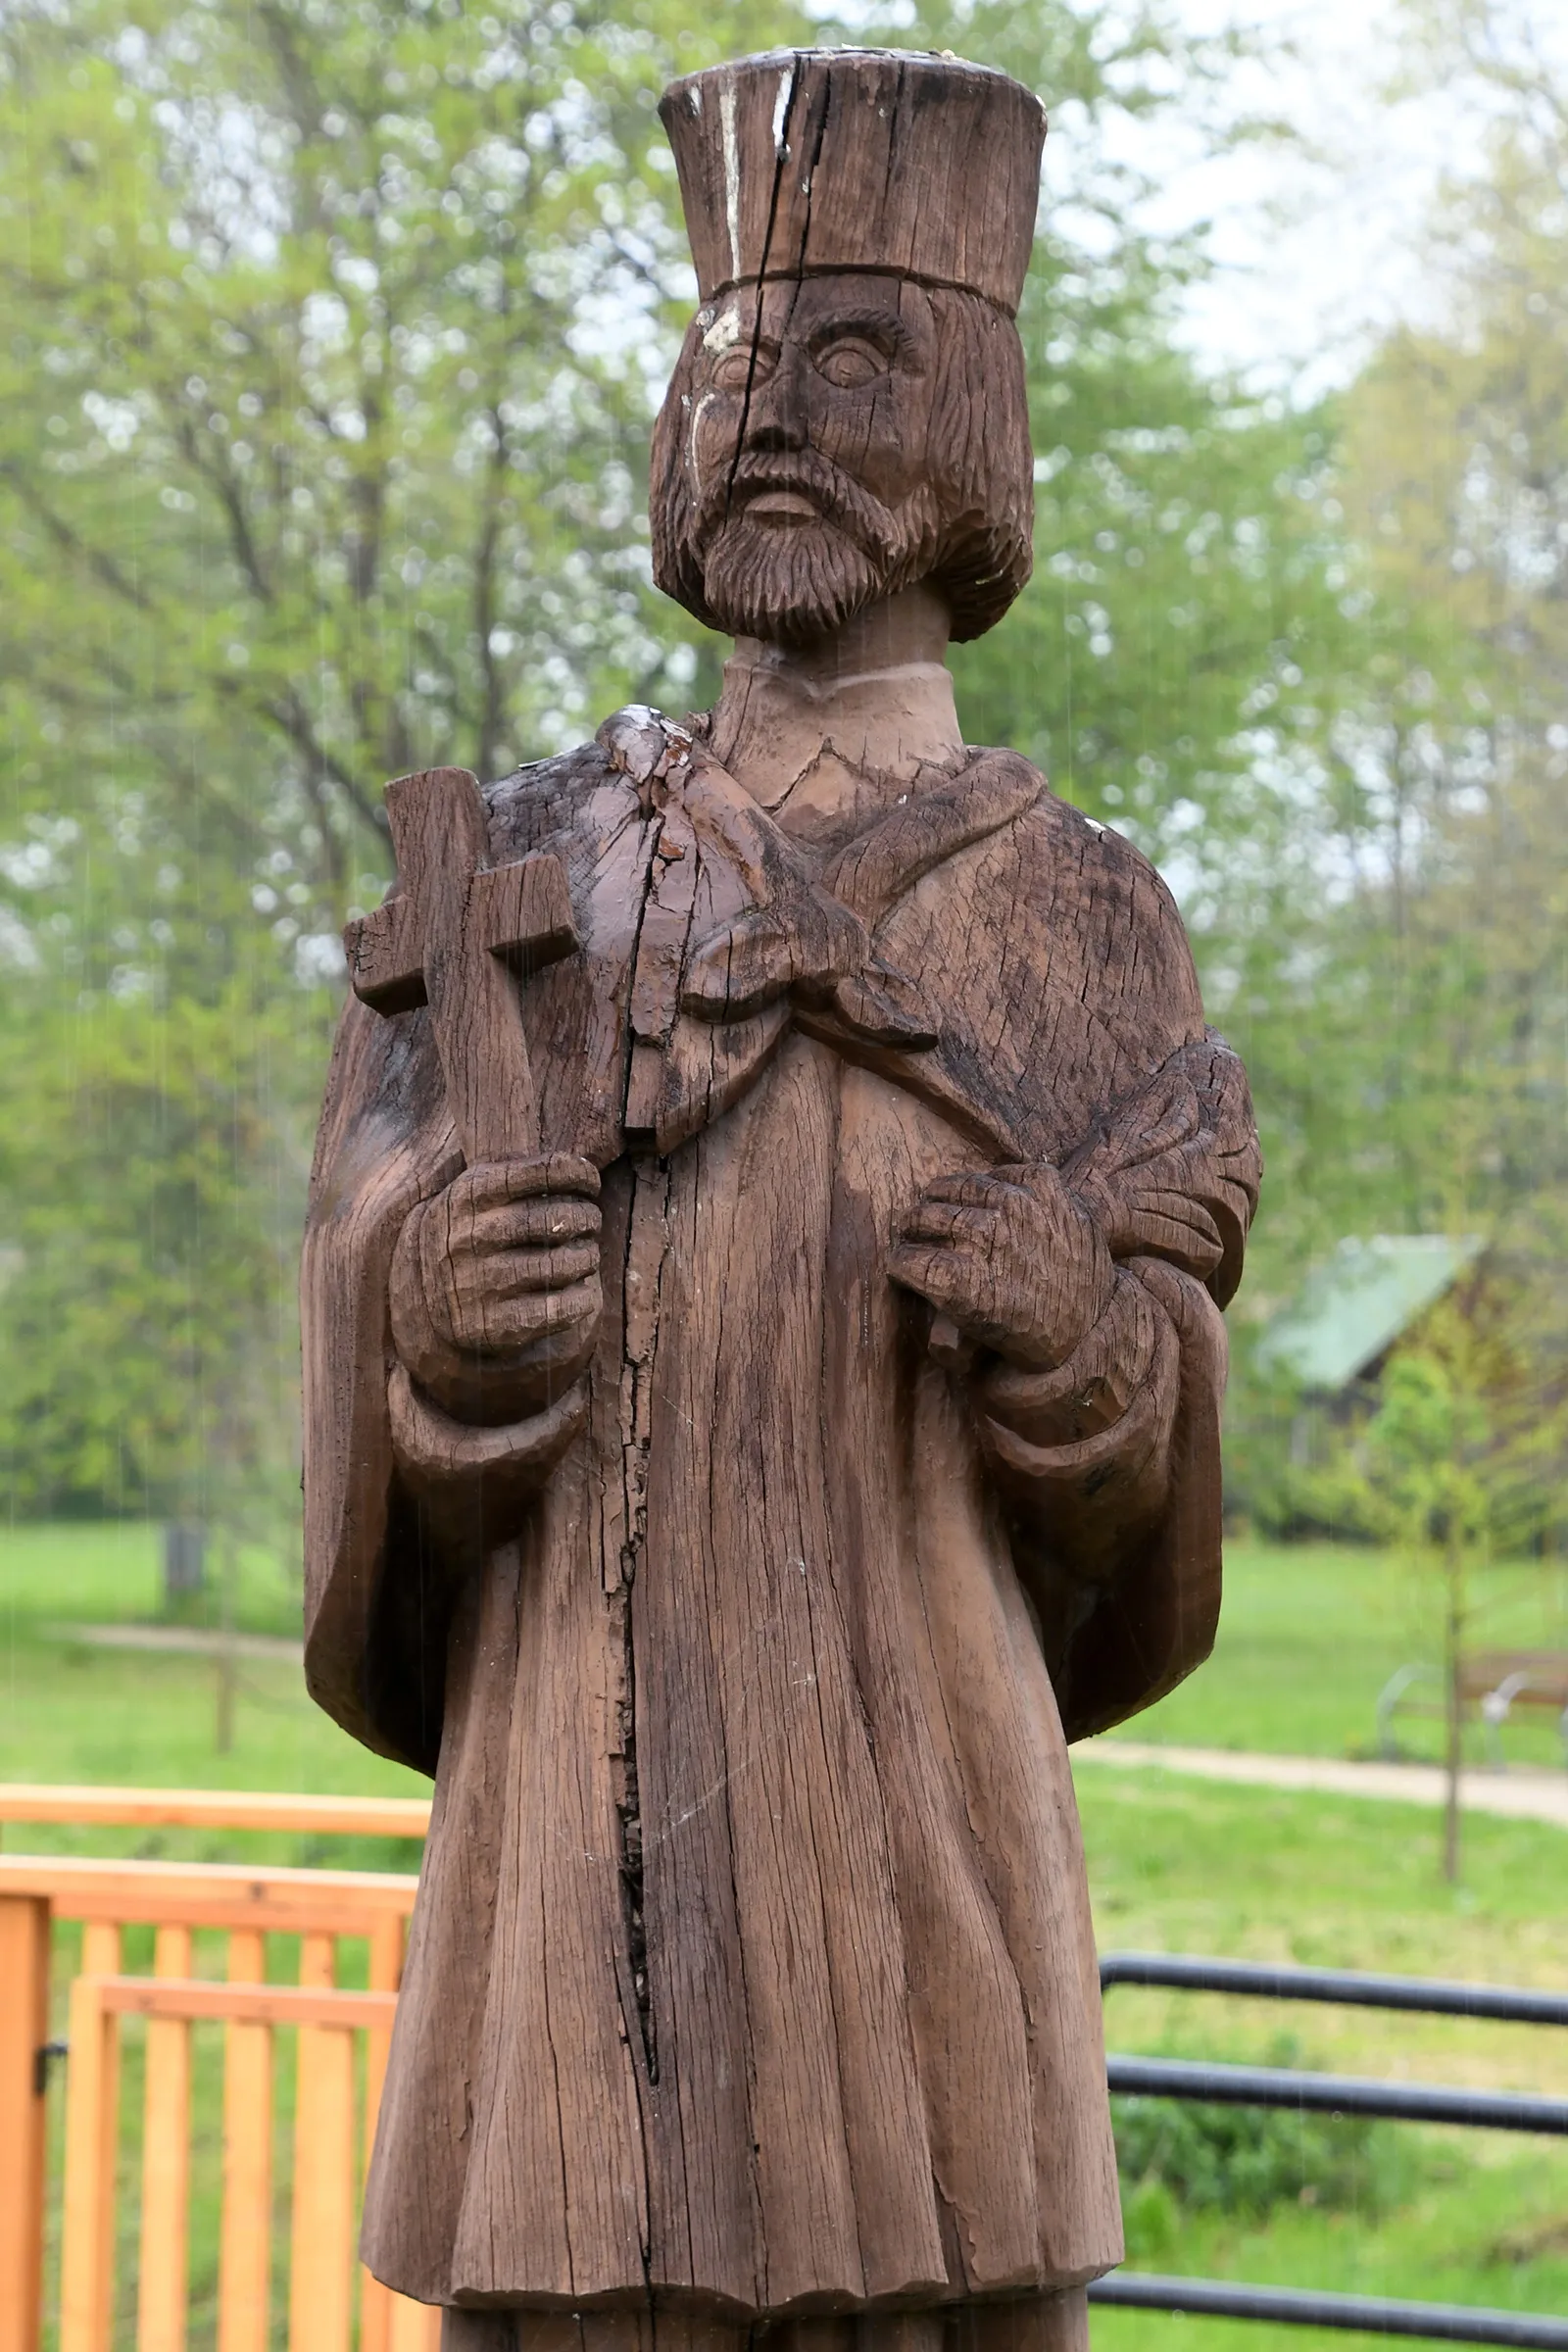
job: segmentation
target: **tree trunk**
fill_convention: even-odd
[[[232,1749],[236,1690],[236,1659],[233,1642],[235,1587],[237,1576],[237,1545],[234,1538],[225,1532],[221,1539],[220,1580],[220,1642],[217,1676],[216,1748],[224,1755]]]
[[[1446,1693],[1446,1788],[1444,1846],[1444,1874],[1449,1885],[1458,1882],[1460,1858],[1460,1777],[1462,1765],[1462,1709],[1461,1665],[1464,1619],[1464,1592],[1462,1543],[1456,1532],[1450,1532],[1446,1558],[1446,1601],[1445,1674]]]

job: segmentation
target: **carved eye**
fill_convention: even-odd
[[[838,339],[814,355],[814,365],[824,379],[837,388],[853,389],[867,386],[889,372],[887,359],[872,344],[858,337]]]
[[[745,391],[749,384],[763,382],[771,374],[774,363],[772,355],[762,346],[755,351],[749,339],[735,345],[716,359],[711,368],[711,381],[715,387],[725,390]]]

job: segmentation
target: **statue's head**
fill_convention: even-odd
[[[944,58],[851,50],[778,53],[722,66],[673,84],[661,105],[677,165],[701,294],[656,428],[650,496],[656,580],[701,620],[733,634],[802,645],[830,633],[858,611],[918,581],[946,600],[955,638],[974,638],[999,620],[1030,575],[1033,500],[1023,364],[1014,318],[1033,239],[1045,117],[1033,95],[1004,75]]]

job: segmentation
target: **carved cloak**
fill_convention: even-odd
[[[1080,2283],[1121,2257],[1095,1957],[1066,1741],[1146,1704],[1207,1654],[1218,1605],[1221,1325],[1258,1178],[1241,1065],[1205,1029],[1184,933],[1164,887],[1132,847],[1067,808],[1011,754],[981,754],[830,858],[790,842],[702,753],[634,711],[581,751],[524,771],[489,792],[495,858],[549,846],[565,861],[585,952],[531,981],[522,998],[549,1141],[603,1167],[605,1322],[585,1382],[550,1410],[582,1426],[542,1489],[532,1468],[542,1429],[464,1431],[409,1396],[388,1334],[387,1265],[404,1215],[459,1167],[422,1015],[345,1010],[323,1116],[306,1254],[308,1669],[314,1693],[357,1738],[436,1773],[435,1805],[369,2187],[363,2246],[377,2276],[426,2301],[575,2308],[654,2301],[736,2315],[946,2301]],[[930,1312],[882,1272],[893,1220],[938,1173],[1049,1155],[1102,1223],[1119,1269],[1108,1311],[1058,1372],[944,1368],[928,1349]]]

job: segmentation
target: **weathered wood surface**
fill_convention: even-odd
[[[1069,2352],[1087,2342],[1083,2282],[1120,2258],[1093,1941],[1065,1743],[1147,1705],[1207,1654],[1219,1602],[1222,1331],[1257,1189],[1257,1144],[1240,1063],[1207,1029],[1177,910],[1140,854],[1055,798],[1028,761],[963,746],[942,657],[949,636],[990,626],[1027,576],[1030,484],[1014,308],[1031,236],[1041,117],[1029,93],[966,68],[853,53],[718,68],[669,100],[705,292],[659,427],[652,507],[657,576],[738,641],[716,710],[677,725],[642,709],[615,713],[591,744],[463,799],[463,826],[402,822],[403,896],[362,930],[318,1144],[305,1271],[311,1687],[356,1736],[436,1773],[436,1796],[367,2205],[366,2259],[399,2290],[448,2306],[448,2352],[589,2335],[739,2340],[754,2325]],[[496,943],[525,935],[576,948],[506,973]],[[526,919],[473,910],[534,873]],[[858,193],[881,172],[888,210],[868,226]]]
[[[705,304],[736,284],[858,270],[888,271],[906,280],[967,288],[1008,312],[1015,311],[1033,241],[1045,118],[1034,94],[984,66],[862,50],[850,72],[840,52],[783,52],[744,73],[698,73],[670,85],[660,108],[674,152],[701,297]]]
[[[466,769],[440,768],[402,778],[387,787],[386,803],[403,891],[374,913],[350,923],[344,939],[355,992],[387,1015],[427,1004],[456,1131],[469,1165],[539,1150],[536,1093],[508,970],[526,975],[577,946],[560,863],[546,855],[489,871],[488,826],[476,779]]]

